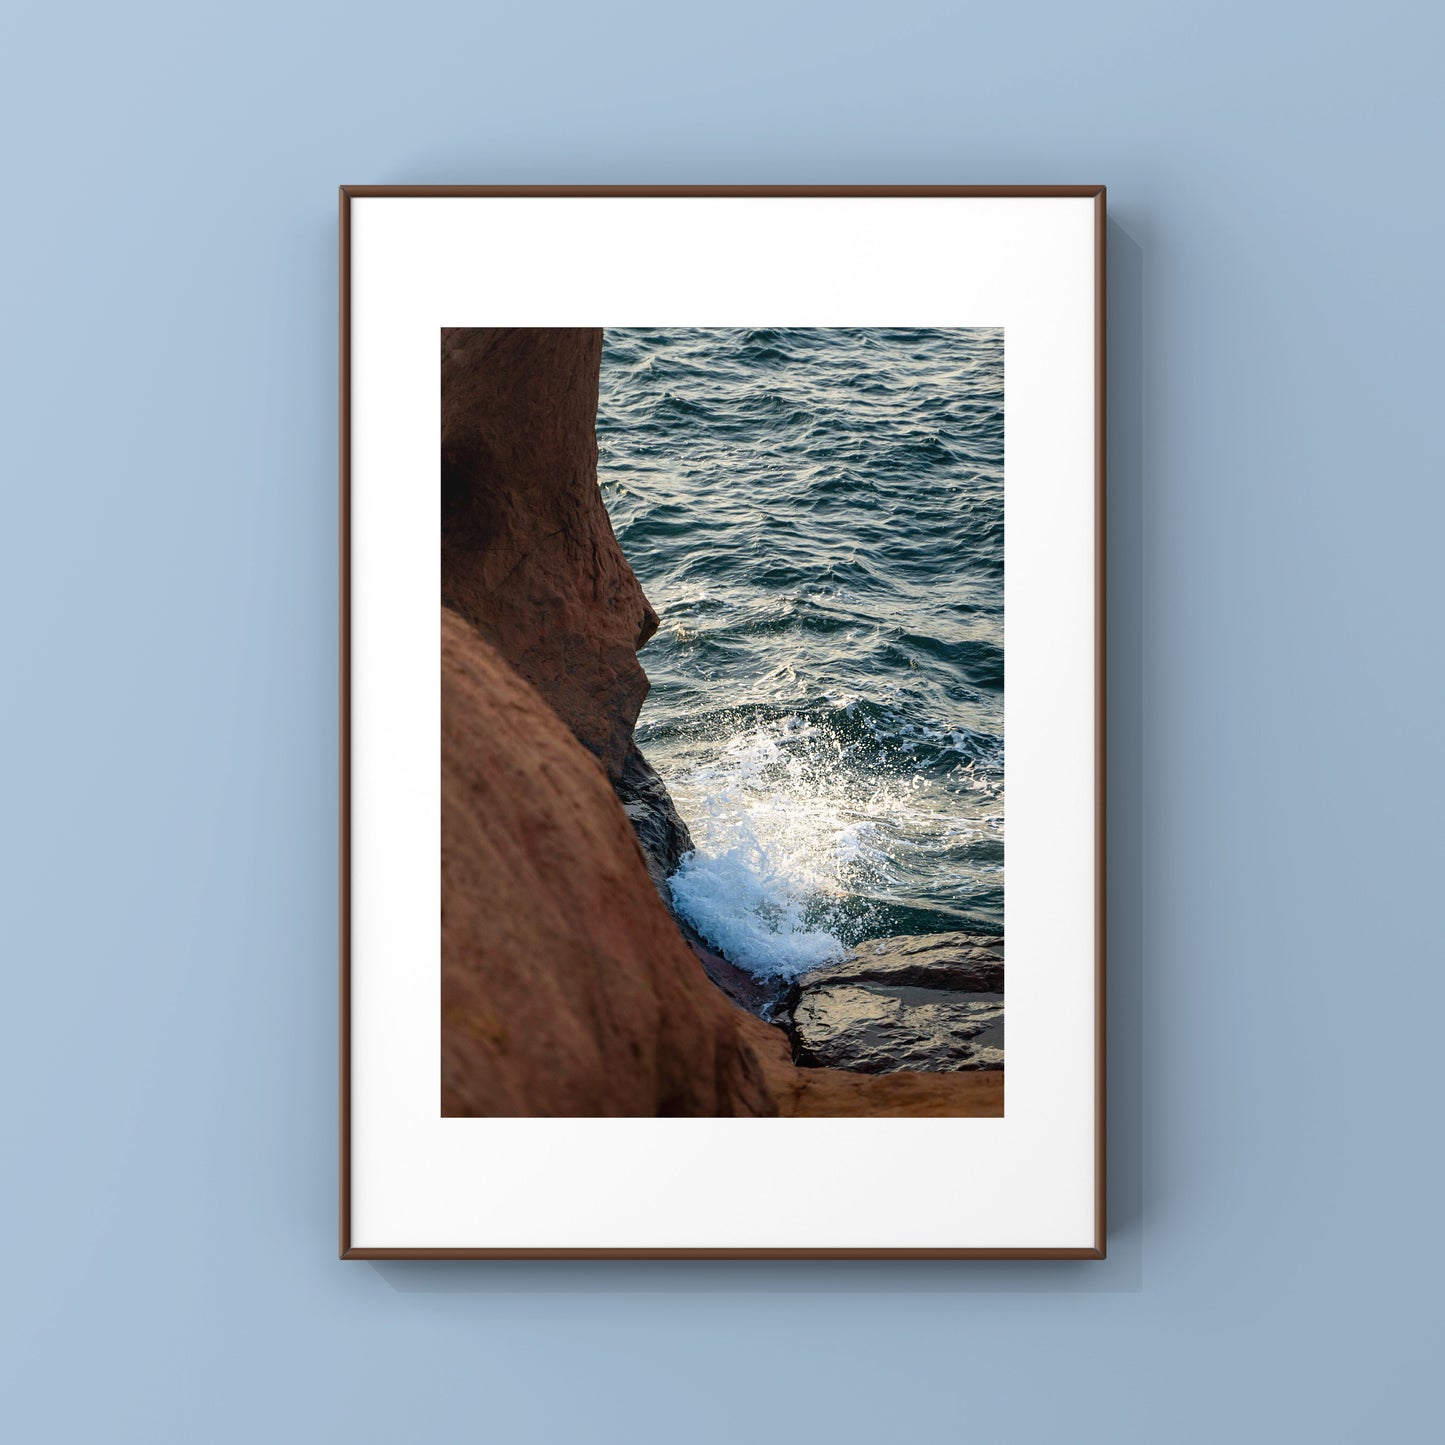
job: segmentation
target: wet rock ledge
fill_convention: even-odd
[[[995,1071],[1004,1068],[1004,938],[949,931],[948,933],[870,940],[858,945],[842,960],[800,977],[788,1001],[788,1030],[796,1064],[878,1074],[905,1071]]]

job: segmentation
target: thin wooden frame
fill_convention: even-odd
[[[1104,1259],[1107,1244],[1106,957],[1106,281],[1107,237],[1106,189],[1103,185],[1009,186],[344,186],[339,187],[339,385],[338,408],[339,526],[339,1086],[339,1258],[348,1259]],[[812,197],[879,197],[1094,199],[1095,668],[1094,1021],[1095,1042],[1095,1231],[1093,1247],[1057,1248],[424,1248],[359,1247],[351,1244],[351,213],[353,198],[465,198],[469,197]]]

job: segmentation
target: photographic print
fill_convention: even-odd
[[[1101,187],[553,188],[343,187],[340,214],[340,1246],[343,1257],[1101,1257],[1104,1231],[1104,195]]]
[[[755,328],[450,328],[441,333],[441,1104],[443,1115],[998,1115],[1004,1110],[1004,498],[1005,336],[1000,328]]]

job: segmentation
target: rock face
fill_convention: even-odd
[[[933,1073],[901,1072],[878,1075],[827,1068],[795,1067],[790,1060],[786,1035],[781,1030],[746,1016],[745,1025],[763,1067],[781,1117],[1003,1117],[1006,1079],[1003,1070]]]
[[[791,1001],[790,1034],[796,1063],[876,1074],[910,1071],[1002,1070],[1004,1063],[1004,939],[961,933],[870,940],[857,946],[844,960],[801,977]]]
[[[763,1115],[777,1112],[772,1089],[739,1021],[745,1019],[705,978],[648,879],[636,840],[602,770],[538,695],[465,620],[442,609],[442,1112],[447,1115]]]
[[[444,329],[441,336],[442,602],[461,614],[538,690],[581,742],[601,759],[614,781],[621,777],[631,745],[632,730],[649,684],[635,652],[654,633],[658,621],[613,534],[597,484],[596,414],[603,332],[597,329]]]
[[[788,986],[780,981],[760,980],[713,950],[682,915],[674,915],[680,931],[709,979],[735,1003],[760,1019],[772,1022],[788,992]]]
[[[1002,936],[952,932],[925,935],[902,935],[866,941],[855,946],[845,958],[804,976],[802,987],[814,982],[834,984],[872,984],[979,993],[1003,992],[1004,985],[1004,941]]]

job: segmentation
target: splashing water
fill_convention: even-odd
[[[792,714],[715,743],[715,759],[693,767],[673,783],[674,798],[693,830],[696,847],[669,881],[675,905],[715,947],[759,976],[790,978],[837,957],[860,938],[905,930],[891,926],[898,909],[891,896],[906,890],[909,873],[928,875],[942,850],[973,846],[988,829],[949,815],[947,799],[937,796],[932,780],[909,762],[889,766],[886,748]],[[970,786],[1000,806],[1001,789],[978,778]],[[928,920],[922,931],[959,922]],[[973,770],[960,763],[954,770],[968,778]],[[966,741],[956,732],[945,749]],[[845,708],[831,722],[851,717]]]
[[[791,977],[841,954],[845,944],[831,928],[845,868],[864,850],[863,836],[871,823],[853,816],[846,796],[831,796],[817,787],[803,758],[789,753],[764,728],[727,742],[717,763],[699,767],[678,783],[679,806],[698,819],[695,851],[685,859],[670,883],[676,907],[720,950],[760,974]],[[782,723],[782,741],[801,732],[800,720],[791,716]]]

